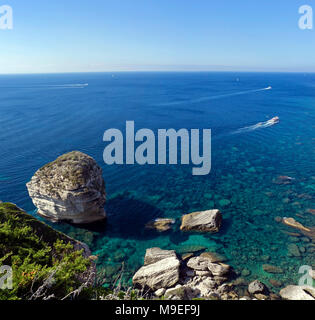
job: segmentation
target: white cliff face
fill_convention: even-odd
[[[27,188],[30,196],[34,204],[38,209],[38,214],[55,221],[69,221],[73,223],[89,223],[104,219],[106,215],[104,207],[106,201],[105,184],[102,175],[102,170],[97,164],[93,158],[81,152],[75,151],[63,155],[52,162],[39,169],[27,184]]]

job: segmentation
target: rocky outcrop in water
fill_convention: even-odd
[[[89,223],[106,218],[104,206],[106,200],[105,191],[105,184],[102,175],[102,170],[97,164],[93,158],[81,152],[75,151],[63,155],[38,170],[27,185],[28,192],[34,204],[38,209],[38,214],[55,221],[69,221],[73,223]]]
[[[280,291],[280,295],[283,299],[290,300],[315,300],[315,288],[307,286],[301,286],[289,285]]]
[[[162,250],[158,248],[152,248],[147,250],[145,258],[145,265],[139,269],[133,277],[133,282],[135,286],[144,288],[148,288],[152,290],[157,290],[163,288],[170,288],[178,282],[179,278],[179,272],[180,262],[177,258],[175,252],[171,250]]]
[[[220,211],[216,209],[212,210],[209,210],[191,213],[183,216],[182,219],[182,223],[180,229],[184,231],[188,231],[209,232],[218,232],[221,226],[222,220],[222,215]]]
[[[214,263],[206,256],[200,256],[192,257],[186,260],[182,260],[177,257],[175,251],[171,250],[163,250],[159,248],[151,248],[146,251],[145,260],[145,265],[139,269],[133,278],[133,283],[138,287],[151,289],[152,294],[159,297],[163,295],[166,299],[175,300],[189,300],[195,298],[206,298],[213,297],[225,299],[236,299],[237,295],[232,289],[232,285],[226,283],[229,277],[231,270],[230,266],[219,262]]]

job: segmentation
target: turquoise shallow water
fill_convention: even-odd
[[[27,194],[25,184],[38,168],[65,152],[73,150],[80,150],[94,157],[103,168],[108,198],[106,206],[108,221],[106,225],[95,228],[81,228],[63,224],[53,226],[87,243],[98,257],[98,269],[106,271],[108,282],[113,281],[124,261],[125,280],[130,282],[131,276],[141,266],[146,248],[155,246],[183,253],[195,250],[211,250],[226,256],[228,262],[248,280],[259,278],[267,283],[271,279],[277,279],[284,284],[296,284],[300,276],[297,271],[301,265],[315,265],[314,240],[304,236],[295,237],[284,233],[297,231],[276,222],[275,217],[293,217],[307,227],[315,227],[315,217],[307,209],[315,209],[315,128],[315,74],[181,73],[117,73],[113,78],[111,74],[92,74],[13,76],[0,76],[0,200],[14,202],[32,213],[35,209]],[[112,128],[124,128],[125,120],[134,120],[137,128],[149,128],[153,130],[160,128],[211,128],[213,133],[212,146],[212,170],[208,176],[192,176],[190,166],[105,166],[102,155],[105,144],[101,141],[105,129]],[[223,226],[218,234],[205,234],[183,233],[179,231],[181,214],[213,208],[219,208],[223,214]],[[167,217],[177,219],[172,230],[162,234],[144,229],[146,222],[159,217]],[[274,126],[232,135],[237,130],[267,120],[275,116],[280,116],[280,123]],[[266,273],[261,266],[266,263],[281,267],[284,272],[274,275]],[[273,182],[279,175],[294,177],[292,184],[280,185]],[[296,244],[300,249],[299,257],[292,256],[288,249],[288,244]],[[68,86],[86,83],[90,86]],[[271,86],[273,90],[259,90]]]

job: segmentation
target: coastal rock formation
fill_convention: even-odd
[[[55,221],[69,221],[73,223],[89,223],[106,218],[104,206],[106,200],[105,189],[105,184],[102,175],[102,170],[97,164],[93,158],[81,152],[75,151],[63,155],[38,170],[27,185],[28,192],[34,204],[38,209],[38,214]]]
[[[315,300],[315,290],[313,287],[307,286],[299,286],[289,285],[280,291],[280,295],[283,299],[290,300]]]
[[[155,261],[155,262],[145,265],[139,269],[133,277],[133,284],[138,287],[145,288],[149,288],[154,291],[163,288],[170,288],[178,282],[179,278],[179,273],[180,261],[168,249],[165,253],[161,252],[164,250],[155,250],[159,248],[155,248],[152,250],[149,249],[150,260],[147,256],[146,261]],[[152,254],[154,250],[158,255],[154,258]]]
[[[209,271],[208,267],[209,263],[209,259],[200,256],[198,257],[193,257],[188,260],[187,265],[190,268],[195,270],[196,271]]]
[[[220,211],[216,209],[212,210],[209,210],[191,213],[183,216],[182,219],[182,223],[180,229],[184,231],[188,231],[209,232],[218,232],[221,226],[222,220],[222,215]]]
[[[213,276],[222,277],[223,277],[230,272],[230,266],[226,264],[220,263],[209,263],[208,267]]]
[[[205,275],[208,273],[215,277],[221,277],[226,275],[230,270],[230,266],[226,264],[220,263],[214,263],[205,255],[203,256],[193,257],[188,260],[187,265],[187,266],[195,271],[197,275]]]
[[[207,257],[196,256],[186,260],[179,260],[176,256],[175,250],[163,250],[159,248],[151,248],[146,250],[145,261],[145,265],[138,270],[133,279],[134,284],[143,288],[150,288],[152,293],[158,297],[164,296],[164,298],[172,300],[190,300],[194,298],[209,298],[236,299],[237,295],[233,290],[232,284],[227,283],[230,266],[219,263],[214,263]]]

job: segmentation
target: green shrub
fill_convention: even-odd
[[[90,260],[83,256],[83,249],[79,251],[74,249],[68,238],[64,235],[54,230],[47,225],[39,221],[26,213],[13,204],[5,203],[0,203],[0,265],[8,265],[12,267],[13,275],[13,290],[0,290],[0,300],[25,299],[29,299],[36,290],[53,274],[53,276],[45,291],[45,295],[53,295],[57,299],[62,298],[70,293],[79,287],[82,281],[81,277],[91,264]]]

